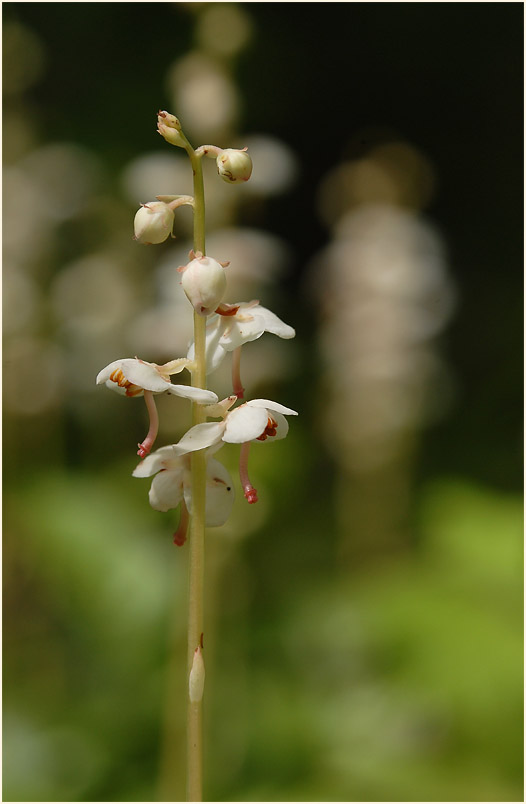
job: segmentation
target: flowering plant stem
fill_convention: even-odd
[[[136,477],[153,477],[149,494],[150,503],[155,510],[167,511],[180,506],[181,514],[178,528],[174,535],[174,544],[180,546],[189,541],[187,687],[187,801],[203,801],[202,702],[205,678],[203,651],[204,614],[204,569],[205,527],[220,527],[228,520],[235,498],[232,479],[226,467],[210,455],[225,443],[241,444],[240,477],[247,503],[257,503],[257,493],[248,476],[248,455],[251,442],[284,438],[289,430],[285,415],[297,415],[296,411],[267,399],[253,399],[231,409],[245,394],[240,375],[240,353],[242,344],[258,338],[266,331],[284,338],[294,337],[295,331],[257,301],[229,304],[224,301],[227,284],[225,269],[229,264],[205,255],[205,204],[202,158],[208,155],[216,160],[217,173],[223,181],[232,184],[248,181],[252,171],[252,161],[246,150],[205,146],[194,149],[182,131],[180,121],[167,111],[159,110],[157,117],[157,130],[167,142],[186,151],[193,170],[194,196],[179,195],[157,196],[155,201],[142,204],[134,219],[135,240],[146,245],[162,243],[173,233],[174,209],[185,204],[193,207],[193,249],[189,253],[190,263],[177,267],[183,291],[194,309],[194,342],[190,345],[187,357],[173,359],[162,365],[136,358],[124,358],[112,362],[99,372],[95,380],[130,398],[143,394],[150,420],[150,428],[138,451],[141,461],[132,473]],[[151,451],[160,429],[154,395],[167,393],[192,400],[193,425],[178,443]],[[216,393],[207,389],[207,363],[210,370],[216,369],[228,352],[232,352],[232,378],[233,394],[220,401]],[[171,757],[172,729],[167,719],[167,743],[163,756],[163,768],[167,769]],[[171,376],[184,370],[191,371],[191,385],[172,383]],[[207,344],[207,320],[213,337]],[[171,684],[167,711],[172,712]],[[221,422],[206,422],[208,418],[222,418]]]
[[[203,632],[205,506],[206,482],[206,461],[204,449],[193,453],[191,460],[192,490],[192,512],[190,524],[189,555],[188,620],[188,638],[187,671],[189,680],[196,649],[202,644]],[[192,702],[189,695],[187,709],[187,801],[202,801],[202,699]],[[193,168],[194,184],[194,251],[205,254],[205,214],[203,173],[201,160],[188,143],[187,151]],[[192,386],[204,389],[206,385],[206,366],[205,349],[206,317],[194,312],[195,367],[192,373]],[[204,409],[200,404],[193,403],[192,407],[193,425],[205,422]]]

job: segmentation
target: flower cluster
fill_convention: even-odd
[[[234,485],[227,469],[213,456],[225,443],[240,444],[239,472],[244,495],[249,503],[257,502],[257,493],[248,476],[248,456],[251,443],[277,440],[285,437],[288,431],[287,415],[297,415],[294,410],[267,399],[254,399],[235,406],[245,396],[240,375],[241,347],[268,332],[285,339],[294,337],[295,331],[257,301],[232,303],[225,302],[228,263],[192,250],[187,265],[173,268],[180,273],[182,288],[198,317],[206,319],[204,356],[207,376],[215,371],[230,352],[232,356],[232,395],[221,401],[212,391],[193,385],[171,383],[171,376],[187,370],[192,375],[198,372],[195,342],[191,344],[187,355],[159,365],[135,357],[113,361],[98,373],[96,381],[127,397],[143,396],[150,419],[149,431],[137,449],[142,460],[133,472],[134,477],[153,477],[148,498],[152,507],[164,512],[181,506],[179,526],[173,541],[179,545],[184,543],[192,507],[191,453],[203,450],[206,460],[206,485],[205,524],[211,527],[225,524],[234,502]],[[178,119],[162,110],[158,115],[158,130],[167,142],[187,150],[192,161],[207,156],[215,158],[219,176],[228,183],[248,181],[252,171],[252,162],[246,150],[222,149],[209,145],[193,150],[185,137]],[[144,244],[159,244],[171,236],[177,207],[187,203],[196,211],[196,200],[189,196],[162,196],[141,206],[134,219],[135,241]],[[163,393],[184,397],[200,408],[199,422],[189,429],[178,443],[151,451],[158,433],[158,418],[155,396]]]

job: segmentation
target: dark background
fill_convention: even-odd
[[[521,549],[522,435],[523,9],[520,3],[240,3],[253,28],[248,45],[228,63],[243,102],[237,130],[274,136],[294,152],[300,169],[294,186],[265,204],[250,202],[239,207],[236,225],[260,228],[286,240],[291,253],[277,311],[298,330],[295,374],[276,391],[280,400],[302,411],[294,441],[278,455],[286,479],[276,480],[276,466],[260,464],[273,500],[265,525],[211,560],[219,590],[215,681],[211,681],[208,715],[208,799],[220,800],[520,800],[522,780]],[[143,421],[139,414],[115,426],[117,413],[98,432],[96,395],[81,412],[65,398],[44,414],[21,416],[10,408],[5,412],[5,602],[6,798],[13,800],[154,800],[160,745],[161,678],[167,663],[167,613],[155,617],[149,645],[131,651],[126,668],[117,663],[118,644],[97,632],[97,622],[113,615],[69,604],[77,557],[51,538],[55,558],[43,558],[42,538],[62,511],[64,533],[75,534],[76,499],[107,513],[124,504],[136,486],[118,477],[131,471],[125,428]],[[342,567],[336,547],[339,517],[333,497],[340,471],[320,437],[316,364],[317,302],[305,289],[313,260],[331,238],[314,201],[325,175],[341,162],[360,159],[392,139],[408,142],[432,164],[437,186],[423,213],[443,237],[458,304],[439,341],[455,390],[444,415],[418,432],[418,448],[412,470],[411,549],[360,552],[352,566]],[[4,3],[4,77],[26,54],[9,46],[10,25],[18,23],[37,36],[46,58],[38,79],[21,91],[4,93],[4,116],[28,123],[33,140],[25,150],[4,134],[4,166],[12,169],[37,146],[72,141],[94,153],[104,166],[104,194],[132,218],[135,209],[123,196],[119,178],[126,165],[141,153],[167,147],[154,133],[157,108],[178,112],[165,85],[169,65],[195,46],[196,20],[210,4],[158,3]],[[108,225],[93,209],[88,216],[68,220],[34,272],[44,296],[66,263],[92,251]],[[442,523],[449,551],[443,565],[432,550],[429,564],[415,545],[431,544]],[[147,520],[161,563],[175,561],[158,518]],[[456,667],[448,688],[432,648],[438,644]],[[338,708],[347,722],[361,716],[364,732],[344,729],[334,744],[322,735],[338,733]],[[126,561],[125,542],[120,538],[101,566],[111,575],[113,561]],[[47,311],[38,337],[64,340]],[[31,784],[9,751],[29,755]],[[243,666],[243,703],[236,709],[236,667]],[[401,759],[395,749],[401,717],[408,747]],[[369,761],[349,758],[360,745],[369,745]],[[474,651],[463,657],[461,645],[473,639]],[[31,366],[21,369],[34,394]],[[133,521],[147,501],[133,501]],[[109,540],[115,532],[100,513]],[[85,694],[92,711],[78,706]],[[149,692],[137,706],[143,683]],[[431,626],[420,614],[433,611]],[[144,639],[130,630],[128,642]],[[50,446],[58,431],[61,448]]]
[[[521,455],[517,434],[521,416],[521,374],[517,370],[517,347],[511,348],[522,328],[522,306],[518,292],[523,217],[522,170],[522,107],[523,77],[519,65],[523,36],[520,3],[463,4],[346,3],[278,4],[252,3],[248,6],[255,30],[249,49],[240,56],[235,73],[244,97],[243,123],[246,130],[261,130],[277,136],[295,148],[304,169],[295,190],[268,211],[269,227],[293,240],[296,282],[307,260],[327,239],[313,208],[312,192],[328,169],[344,156],[355,156],[369,147],[366,135],[353,140],[352,133],[366,129],[397,132],[426,153],[438,173],[439,189],[428,212],[444,233],[463,308],[448,332],[448,356],[462,381],[462,398],[444,431],[429,445],[435,461],[505,488],[520,484]],[[170,3],[132,4],[125,9],[111,3],[11,4],[6,4],[4,14],[30,24],[48,44],[46,74],[28,99],[43,141],[76,139],[97,152],[116,173],[134,153],[151,148],[151,129],[137,122],[151,117],[152,99],[163,109],[167,100],[162,90],[168,63],[192,42],[192,15]],[[140,35],[146,24],[152,35]]]

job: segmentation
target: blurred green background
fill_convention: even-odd
[[[243,377],[249,396],[272,398],[301,412],[285,441],[252,449],[251,476],[261,501],[249,508],[239,491],[231,521],[207,534],[206,697],[206,796],[207,800],[523,801],[522,548],[522,189],[522,4],[3,3],[4,150],[4,600],[3,799],[17,801],[171,801],[184,798],[185,605],[187,551],[171,544],[178,513],[158,514],[147,505],[148,482],[132,478],[137,443],[147,433],[145,406],[95,386],[95,374],[111,360],[134,355],[160,363],[186,353],[188,315],[174,268],[186,260],[191,222],[186,210],[176,212],[176,240],[151,248],[132,242],[132,220],[138,205],[160,194],[189,192],[192,181],[183,155],[155,132],[158,108],[178,114],[192,143],[251,148],[254,176],[243,188],[220,183],[207,161],[208,252],[231,262],[228,302],[258,298],[298,331],[294,342],[267,336],[244,347]],[[162,399],[159,446],[177,440],[189,425],[185,400]],[[229,393],[227,363],[209,382],[222,395]],[[227,445],[219,456],[236,475],[236,449]]]

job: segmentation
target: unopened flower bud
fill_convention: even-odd
[[[144,244],[156,244],[164,242],[172,232],[174,217],[174,212],[166,203],[159,201],[153,201],[141,206],[135,216],[134,225],[135,240]]]
[[[189,698],[191,703],[198,703],[202,700],[203,696],[205,680],[205,667],[201,647],[199,646],[195,649],[192,665],[189,676]]]
[[[231,149],[224,149],[218,156],[216,161],[218,172],[222,179],[229,183],[237,183],[246,181],[250,178],[252,171],[252,162],[251,158],[245,149],[241,150]]]
[[[165,111],[159,111],[157,125],[158,131],[168,143],[181,147],[185,147],[185,142],[181,134],[181,125],[178,119],[173,115]]]
[[[212,258],[206,256],[198,255],[186,266],[182,269],[182,286],[189,300],[198,314],[205,316],[212,314],[223,298],[227,284],[224,268],[219,262]]]

